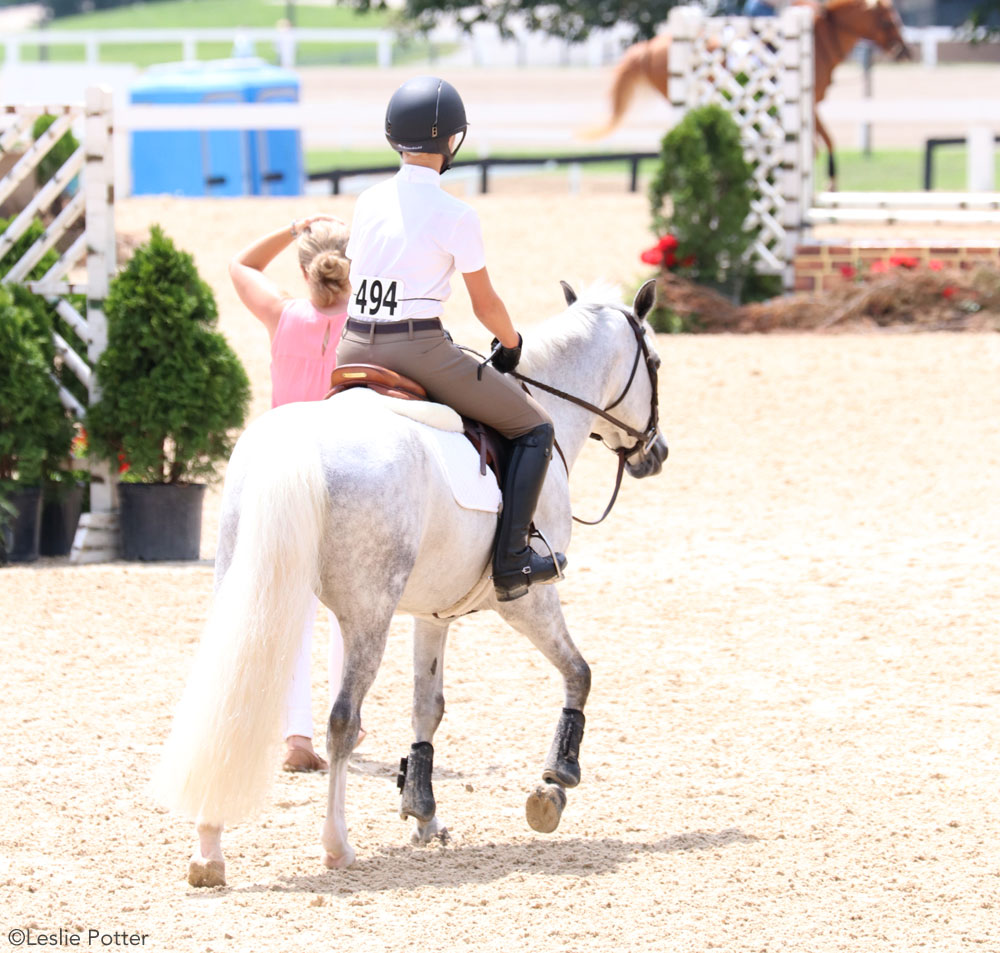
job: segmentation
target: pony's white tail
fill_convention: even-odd
[[[318,581],[318,551],[324,527],[328,498],[316,442],[297,434],[278,435],[276,427],[264,427],[268,442],[257,441],[256,450],[245,455],[246,477],[241,493],[238,533],[233,559],[220,585],[159,766],[150,785],[152,796],[169,808],[211,824],[231,823],[251,815],[266,797],[274,773],[282,713],[307,612]]]

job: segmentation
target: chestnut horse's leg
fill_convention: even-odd
[[[835,192],[837,187],[836,180],[836,173],[835,156],[833,142],[825,126],[817,114],[814,118],[816,134],[822,139],[826,146],[828,157],[827,165],[828,177],[828,189]]]

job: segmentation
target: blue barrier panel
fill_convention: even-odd
[[[302,193],[304,177],[300,131],[296,130],[146,130],[132,133],[133,194],[171,194],[196,196],[297,195]],[[172,64],[152,68],[131,88],[131,102],[172,104],[191,103],[298,102],[300,84],[295,74],[255,59]]]

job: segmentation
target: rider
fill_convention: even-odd
[[[423,75],[402,84],[390,98],[385,117],[385,138],[401,156],[401,170],[391,179],[363,191],[356,204],[347,251],[353,291],[338,356],[340,363],[375,363],[417,380],[432,398],[496,429],[512,443],[493,561],[493,579],[498,601],[510,601],[526,594],[530,584],[555,582],[566,562],[563,554],[539,555],[529,545],[531,523],[551,454],[555,432],[549,415],[506,373],[514,370],[520,358],[522,341],[488,275],[479,219],[473,208],[441,189],[440,175],[449,168],[465,137],[467,122],[463,102],[451,83]],[[477,319],[495,335],[492,365],[481,366],[473,356],[454,345],[440,322],[443,304],[450,294],[450,276],[461,271]]]

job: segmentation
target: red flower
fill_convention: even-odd
[[[928,262],[928,266],[931,270],[935,271],[939,271],[943,270],[944,266],[943,260],[935,259],[930,259]]]
[[[668,268],[675,266],[677,259],[673,251],[666,251],[663,255],[663,265]]]
[[[855,267],[850,265],[842,265],[839,270],[842,277],[846,279],[852,279],[857,276],[857,271]]]
[[[660,265],[663,260],[663,253],[659,248],[654,246],[654,247],[646,250],[641,253],[640,258],[644,263],[652,265]]]
[[[77,459],[86,457],[88,450],[88,442],[86,430],[82,427],[78,427],[77,433],[73,438],[71,442],[71,456]]]
[[[678,240],[672,234],[668,234],[660,238],[657,247],[662,251],[667,252],[676,250],[678,246]]]
[[[123,452],[118,452],[118,473],[122,474],[126,472],[130,469],[130,465],[127,461]]]
[[[889,263],[883,260],[878,260],[873,262],[870,268],[870,272],[873,274],[883,274],[888,272],[889,268]]]
[[[690,267],[694,265],[696,261],[696,257],[693,255],[689,255],[682,259],[680,264],[684,267]]]
[[[890,266],[911,269],[916,268],[920,262],[916,257],[910,256],[896,255],[890,257],[889,262]]]
[[[957,293],[957,289],[953,286],[948,286],[943,289],[941,293],[944,298],[949,299],[953,297]]]

